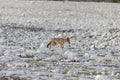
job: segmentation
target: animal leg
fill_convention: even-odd
[[[64,47],[64,45],[62,44],[60,44],[61,49],[65,48]]]

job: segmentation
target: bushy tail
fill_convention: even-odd
[[[51,43],[50,41],[47,45],[47,49]]]

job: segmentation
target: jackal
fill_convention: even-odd
[[[47,45],[48,48],[50,45],[50,48],[54,48],[56,44],[60,44],[59,45],[63,50],[64,46],[65,42],[66,43],[70,44],[70,39],[68,38],[52,38],[51,40]]]

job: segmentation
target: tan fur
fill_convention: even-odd
[[[68,38],[52,38],[50,42],[48,43],[47,47],[51,46],[50,47],[50,48],[54,48],[55,46],[55,45],[59,44],[59,45],[63,50],[64,46],[65,42],[66,43],[70,44],[70,39]]]

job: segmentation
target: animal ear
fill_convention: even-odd
[[[69,40],[68,36],[66,39]]]
[[[67,38],[67,36],[64,37]]]

